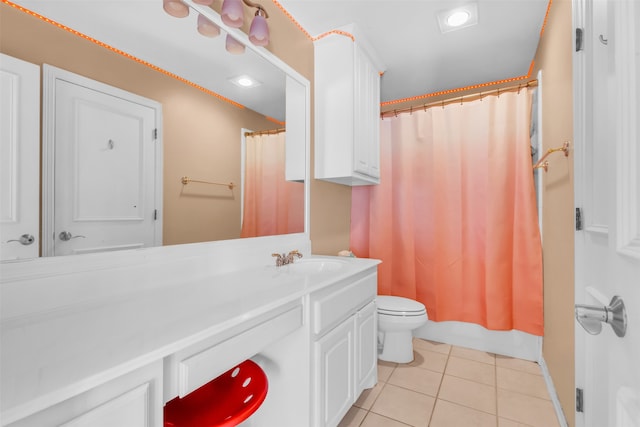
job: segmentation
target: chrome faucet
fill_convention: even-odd
[[[273,253],[272,256],[276,258],[276,266],[279,267],[284,265],[291,264],[294,262],[295,257],[301,258],[303,256],[298,250],[295,250],[291,251],[287,254],[281,253],[283,254]]]

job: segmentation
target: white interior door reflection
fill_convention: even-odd
[[[54,98],[45,114],[53,123],[54,166],[53,213],[52,229],[45,235],[53,237],[47,255],[66,255],[147,247],[161,244],[160,200],[161,196],[160,164],[157,159],[161,145],[156,138],[161,107],[158,103],[48,66],[48,71],[56,75],[47,83],[52,85]]]
[[[38,258],[40,240],[39,235],[39,140],[40,68],[35,65],[0,53],[0,188],[0,260],[8,260]]]

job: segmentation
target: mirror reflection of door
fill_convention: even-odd
[[[46,95],[43,114],[46,132],[43,140],[46,171],[44,175],[44,235],[48,237],[43,244],[43,254],[56,256],[147,247],[162,244],[160,212],[161,202],[161,145],[158,131],[161,114],[160,103],[50,66],[44,65],[44,89]],[[53,187],[46,182],[53,174]]]
[[[40,68],[33,64],[6,55],[0,54],[0,237],[0,260],[12,260],[38,257],[39,243],[39,139]]]

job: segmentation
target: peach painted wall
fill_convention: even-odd
[[[574,192],[573,156],[571,152],[568,159],[558,153],[550,159],[549,171],[543,174],[543,212],[544,314],[545,329],[543,343],[543,355],[550,373],[569,426],[574,426],[575,391],[574,380],[574,319],[573,315],[574,299]],[[553,0],[547,24],[535,58],[537,69],[542,69],[542,134],[544,150],[561,146],[565,140],[573,143],[572,37],[572,0]]]

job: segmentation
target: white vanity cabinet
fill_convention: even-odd
[[[8,427],[38,427],[49,426],[72,427],[111,427],[116,426],[139,427],[159,427],[163,425],[162,382],[163,367],[160,360],[149,365],[76,395],[55,405],[8,425]]]
[[[356,392],[356,397],[360,395],[363,390],[373,387],[377,381],[377,307],[375,302],[371,302],[358,311],[355,318],[356,333],[355,337],[356,351],[355,355],[356,365]]]
[[[363,185],[378,184],[380,177],[380,144],[379,140],[380,84],[380,74],[383,68],[365,41],[356,35],[355,40],[348,36],[358,31],[352,26],[346,29],[348,35],[341,33],[330,34],[314,42],[315,60],[315,178],[346,185]]]
[[[312,409],[312,426],[323,427],[337,426],[351,406],[356,401],[363,389],[373,387],[377,381],[376,363],[377,359],[376,336],[377,331],[376,310],[374,299],[377,291],[377,273],[369,271],[366,275],[339,282],[310,296],[312,340]]]
[[[212,260],[247,259],[249,250],[241,243],[239,251],[229,253],[231,244],[206,243],[207,251],[194,253],[189,245],[160,248],[156,250],[45,259],[35,263],[27,276],[14,263],[4,264],[0,285],[0,339],[0,427],[112,427],[162,427],[164,403],[188,394],[250,357],[263,369],[269,381],[267,397],[248,424],[256,427],[289,426],[336,426],[363,390],[376,384],[376,326],[377,260],[360,258],[312,257],[304,235],[288,247],[301,247],[305,256],[298,266],[275,267],[269,238],[253,265],[237,270],[202,273]],[[103,257],[110,258],[110,265],[105,267]]]

